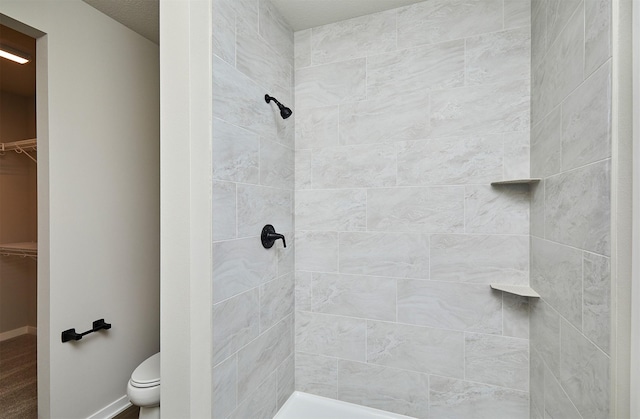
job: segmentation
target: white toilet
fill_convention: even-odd
[[[160,419],[160,352],[144,360],[133,372],[127,386],[127,394],[132,404],[140,407],[139,419]]]

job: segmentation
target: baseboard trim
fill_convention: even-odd
[[[0,333],[0,342],[14,338],[25,334],[36,335],[37,333],[37,328],[32,326],[26,326],[4,332]]]
[[[125,395],[88,417],[88,419],[111,419],[117,415],[125,410],[132,405],[126,395]]]

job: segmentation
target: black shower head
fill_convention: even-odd
[[[285,119],[289,118],[292,114],[292,110],[289,108],[280,103],[277,99],[266,94],[265,99],[266,103],[268,103],[272,100],[276,103],[280,110],[281,118]]]
[[[290,108],[286,107],[282,107],[281,109],[280,107],[280,113],[283,119],[287,119],[288,118],[292,115],[292,111]]]

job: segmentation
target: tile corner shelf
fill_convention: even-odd
[[[509,185],[526,185],[535,184],[541,181],[541,179],[539,178],[526,178],[522,179],[519,179],[507,180],[492,182],[491,183],[492,186]]]
[[[492,289],[501,291],[520,296],[534,298],[540,298],[539,294],[529,286],[515,285],[505,284],[491,283],[490,286]]]
[[[0,256],[15,256],[37,258],[37,242],[24,242],[22,243],[12,243],[0,244]]]

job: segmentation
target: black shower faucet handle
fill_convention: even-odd
[[[282,239],[284,248],[286,248],[286,243],[285,236],[276,232],[275,229],[272,225],[269,224],[264,226],[261,235],[261,239],[263,246],[267,249],[271,248],[276,240]]]

